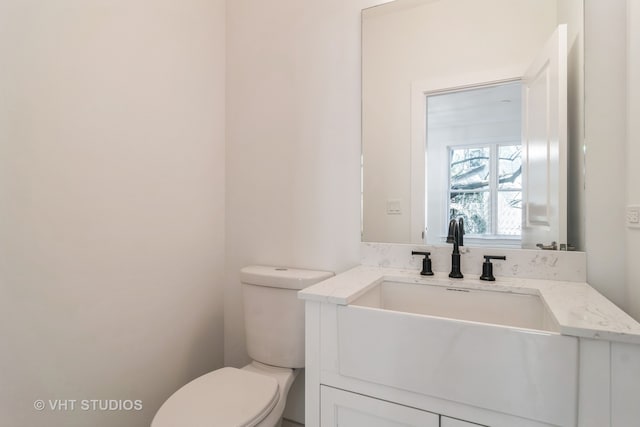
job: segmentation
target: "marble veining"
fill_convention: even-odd
[[[504,261],[497,261],[493,263],[494,275],[506,277],[555,280],[577,282],[586,282],[586,254],[582,252],[550,251],[475,247],[463,247],[461,262],[462,272],[466,277],[477,276],[481,274],[484,255],[503,255],[508,258]],[[451,264],[452,245],[432,246],[427,246],[404,244],[374,243],[363,242],[361,246],[361,265],[407,269],[420,269],[422,257],[411,256],[411,250],[431,252],[433,271],[448,272]]]
[[[590,286],[584,281],[501,276],[495,271],[497,280],[493,282],[480,281],[476,276],[463,279],[450,279],[446,273],[435,269],[435,275],[430,277],[420,276],[419,265],[413,265],[406,259],[411,268],[398,268],[383,266],[361,265],[301,291],[299,298],[333,304],[345,305],[352,302],[372,287],[384,280],[481,290],[521,293],[539,295],[557,323],[561,334],[585,338],[606,340],[640,344],[640,324]],[[540,255],[529,260],[531,264],[544,266],[551,269],[558,266],[559,257],[552,255]],[[386,252],[389,257],[379,263],[391,265],[401,259],[394,251],[383,247],[380,253]],[[565,277],[566,273],[557,271],[554,276]],[[509,266],[507,271],[513,271],[513,266]],[[574,273],[581,271],[577,268]]]

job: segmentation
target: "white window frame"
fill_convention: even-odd
[[[466,144],[447,145],[446,151],[447,155],[446,161],[449,166],[447,173],[448,190],[446,193],[446,200],[443,204],[446,210],[444,217],[447,220],[442,224],[442,228],[446,234],[448,229],[449,217],[451,209],[451,193],[477,193],[482,192],[489,193],[489,224],[490,232],[486,234],[466,234],[464,240],[467,242],[481,245],[485,245],[489,243],[492,245],[511,246],[519,247],[521,242],[521,235],[502,235],[497,233],[498,221],[498,193],[502,191],[518,191],[522,192],[522,188],[505,190],[500,190],[498,185],[499,175],[499,148],[503,146],[514,146],[521,145],[521,141],[501,141],[499,142],[489,142]],[[450,167],[453,150],[483,148],[485,147],[489,148],[489,188],[485,190],[462,190],[452,191],[451,184],[451,167]]]

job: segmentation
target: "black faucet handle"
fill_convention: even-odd
[[[428,276],[434,275],[434,274],[432,270],[432,263],[430,257],[431,252],[412,251],[412,255],[417,255],[424,256],[422,266],[422,270],[420,273],[421,275]]]
[[[480,280],[489,281],[494,281],[496,280],[493,274],[493,265],[490,260],[506,260],[506,256],[485,255],[484,258],[485,260],[483,264],[482,275],[480,276]]]

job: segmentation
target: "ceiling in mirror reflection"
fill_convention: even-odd
[[[428,97],[428,123],[430,128],[462,126],[477,122],[489,124],[496,121],[507,122],[520,120],[520,109],[512,106],[521,104],[521,86],[515,82],[511,84],[491,85],[491,86],[432,95]]]

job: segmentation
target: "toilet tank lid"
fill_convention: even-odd
[[[333,276],[333,272],[311,270],[283,267],[254,265],[245,267],[240,270],[240,276],[241,282],[254,285],[272,287],[288,289],[299,290],[324,280]]]

